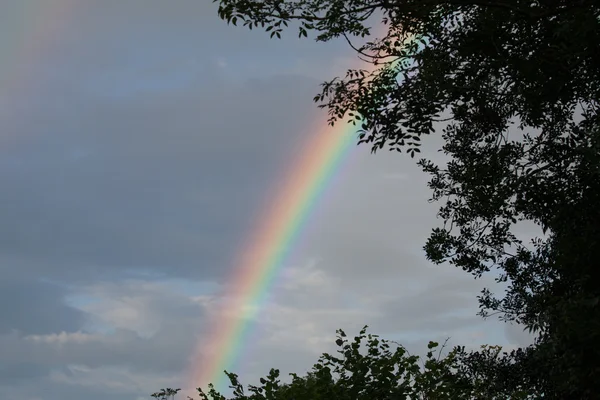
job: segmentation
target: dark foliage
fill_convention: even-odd
[[[481,313],[520,323],[537,334],[536,345],[509,355],[485,370],[497,378],[494,384],[499,388],[523,384],[547,398],[594,398],[600,391],[600,308],[599,261],[600,213],[600,0],[219,0],[219,16],[231,23],[262,28],[279,38],[290,21],[296,21],[300,37],[314,31],[318,42],[343,36],[362,59],[374,65],[374,71],[350,70],[344,79],[337,78],[323,85],[323,91],[313,99],[329,109],[332,124],[346,117],[361,126],[361,143],[369,143],[373,148],[407,152],[413,157],[420,152],[420,137],[433,133],[435,122],[446,122],[442,151],[451,159],[447,165],[438,165],[426,158],[417,162],[431,177],[432,200],[442,202],[439,214],[445,226],[433,230],[425,248],[428,259],[436,263],[448,262],[478,277],[494,269],[509,288],[500,299],[485,290],[480,297]],[[524,244],[515,233],[515,224],[529,220],[543,229],[544,235]],[[385,35],[359,47],[352,45],[353,37],[369,37],[373,30],[369,23],[378,15],[386,28]],[[463,359],[478,368],[483,368],[477,353]]]

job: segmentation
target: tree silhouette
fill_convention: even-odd
[[[516,400],[533,398],[534,393],[525,391],[522,384],[523,379],[515,375],[514,387],[503,387],[489,384],[490,374],[477,374],[469,370],[469,365],[462,364],[467,354],[463,349],[458,347],[441,356],[445,347],[433,342],[429,343],[425,359],[412,355],[402,346],[394,342],[381,339],[376,335],[367,334],[367,326],[350,342],[343,330],[337,330],[337,356],[325,353],[305,376],[292,373],[292,382],[280,383],[280,371],[272,368],[268,375],[260,380],[260,386],[248,385],[246,393],[236,374],[225,371],[230,380],[233,396],[230,400],[398,400],[418,399],[439,400],[472,399],[490,400],[511,398]],[[501,348],[484,346],[479,353],[479,362],[495,365],[497,360],[502,361],[507,355],[500,356]],[[209,383],[209,390],[206,394],[201,388],[197,388],[200,400],[227,400]]]
[[[169,400],[169,398],[173,400],[176,394],[181,390],[180,388],[176,389],[170,388],[166,388],[152,394],[151,397],[153,397],[159,400]]]
[[[428,259],[435,263],[448,262],[478,278],[494,269],[509,288],[499,299],[486,289],[479,297],[481,316],[497,315],[507,321],[522,323],[537,336],[535,346],[512,353],[512,361],[494,368],[517,370],[526,375],[532,387],[544,387],[544,398],[594,398],[600,391],[600,293],[598,260],[600,256],[600,60],[600,0],[214,0],[219,3],[219,16],[230,23],[265,29],[273,37],[280,37],[290,22],[295,22],[300,38],[312,33],[318,42],[343,37],[362,60],[375,66],[372,72],[361,69],[349,70],[345,77],[324,82],[322,92],[313,99],[329,110],[331,124],[346,119],[360,127],[360,143],[369,143],[374,151],[386,148],[415,156],[421,152],[421,137],[435,133],[434,124],[446,124],[440,131],[445,143],[440,150],[451,160],[442,166],[424,157],[417,162],[431,177],[432,201],[442,202],[439,212],[444,227],[434,229],[424,247]],[[539,226],[545,233],[528,244],[519,239],[514,226],[526,220]],[[370,37],[377,16],[385,31],[381,38]],[[357,36],[370,39],[359,47],[352,42]],[[469,361],[477,363],[476,353]]]

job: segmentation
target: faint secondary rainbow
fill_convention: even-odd
[[[5,106],[5,102],[13,104],[20,102],[26,103],[36,95],[37,86],[43,84],[42,79],[38,78],[45,58],[51,53],[53,44],[59,43],[74,16],[83,7],[76,7],[75,0],[35,1],[20,0],[6,3],[3,10],[12,16],[3,26],[4,32],[0,39],[0,53],[2,57],[0,64],[0,129],[5,130],[9,123],[19,126],[20,120],[29,118],[28,116],[11,114]],[[19,107],[22,111],[27,112],[27,108]],[[6,141],[6,135],[2,135],[2,139]]]
[[[12,16],[3,27],[4,32],[0,39],[0,53],[2,57],[0,64],[0,96],[15,96],[19,98],[25,98],[31,94],[36,83],[41,83],[36,77],[36,72],[40,69],[39,65],[52,50],[52,45],[58,42],[72,19],[77,8],[74,0],[58,0],[50,2],[22,1],[8,2],[3,9]]]
[[[253,320],[266,301],[273,283],[315,207],[334,177],[338,174],[348,155],[357,143],[357,126],[340,121],[332,128],[323,119],[320,125],[326,128],[316,129],[299,154],[299,158],[292,162],[273,201],[265,208],[256,228],[252,231],[246,245],[236,259],[234,275],[225,290],[226,305],[217,306],[219,313],[211,323],[209,336],[201,341],[192,357],[190,374],[187,381],[193,388],[200,387],[206,391],[208,383],[213,383],[216,389],[222,392],[229,383],[224,371],[237,372],[232,370],[249,335]]]

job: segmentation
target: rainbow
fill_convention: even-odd
[[[257,314],[267,300],[273,282],[301,233],[312,212],[333,178],[356,143],[356,127],[349,123],[335,128],[316,130],[286,174],[279,192],[268,206],[259,221],[259,225],[251,234],[251,238],[237,259],[235,272],[232,280],[226,291],[226,297],[231,297],[226,314],[218,317],[208,339],[203,341],[199,346],[196,359],[192,361],[192,384],[201,387],[205,390],[208,383],[214,383],[216,390],[224,390],[228,383],[224,370],[230,370],[242,351],[244,340],[248,335],[252,325],[251,321]]]
[[[194,388],[199,387],[206,391],[208,383],[212,383],[217,391],[222,392],[230,385],[224,370],[231,372],[243,352],[244,345],[250,335],[253,320],[268,299],[272,285],[308,220],[333,178],[337,175],[358,139],[357,126],[339,120],[336,125],[314,130],[297,160],[291,164],[273,201],[264,210],[257,226],[252,231],[246,245],[236,258],[234,274],[224,292],[228,302],[225,308],[211,323],[211,330],[207,337],[200,341],[196,350],[192,355],[190,373],[187,383]],[[409,37],[404,43],[415,40]],[[395,67],[395,61],[390,67]]]
[[[10,98],[11,103],[26,98],[34,92],[36,83],[41,83],[36,80],[36,75],[39,71],[39,61],[44,59],[46,55],[52,53],[54,44],[60,43],[65,28],[69,25],[69,21],[73,19],[78,8],[75,4],[75,0],[59,0],[51,2],[42,2],[22,1],[10,2],[6,7],[12,8],[15,18],[8,21],[8,25],[3,27],[6,32],[0,39],[0,49],[4,55],[0,70],[0,96]],[[0,98],[0,122],[4,127],[12,121],[18,124],[18,115],[5,115],[1,102],[5,99]]]

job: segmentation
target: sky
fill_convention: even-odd
[[[236,271],[235,255],[251,237],[273,194],[282,186],[281,173],[319,126],[327,126],[327,115],[312,102],[320,83],[357,66],[356,57],[343,41],[323,44],[288,34],[281,40],[269,40],[267,33],[229,26],[217,17],[216,5],[206,0],[85,0],[0,0],[0,385],[3,400],[141,400],[163,387],[184,387],[192,351],[210,329],[210,309]],[[351,337],[367,324],[370,332],[399,341],[419,354],[430,339],[476,347],[487,342],[512,348],[531,343],[523,328],[477,317],[476,296],[483,287],[494,287],[492,276],[478,280],[450,266],[427,263],[422,247],[431,229],[441,223],[436,218],[437,205],[428,202],[427,178],[407,155],[385,152],[371,154],[367,146],[354,148],[319,201],[270,290],[270,300],[257,315],[234,369],[245,383],[254,383],[274,366],[285,374],[309,370],[321,353],[334,349],[335,330],[342,327]],[[438,160],[439,137],[425,141],[424,154]]]

